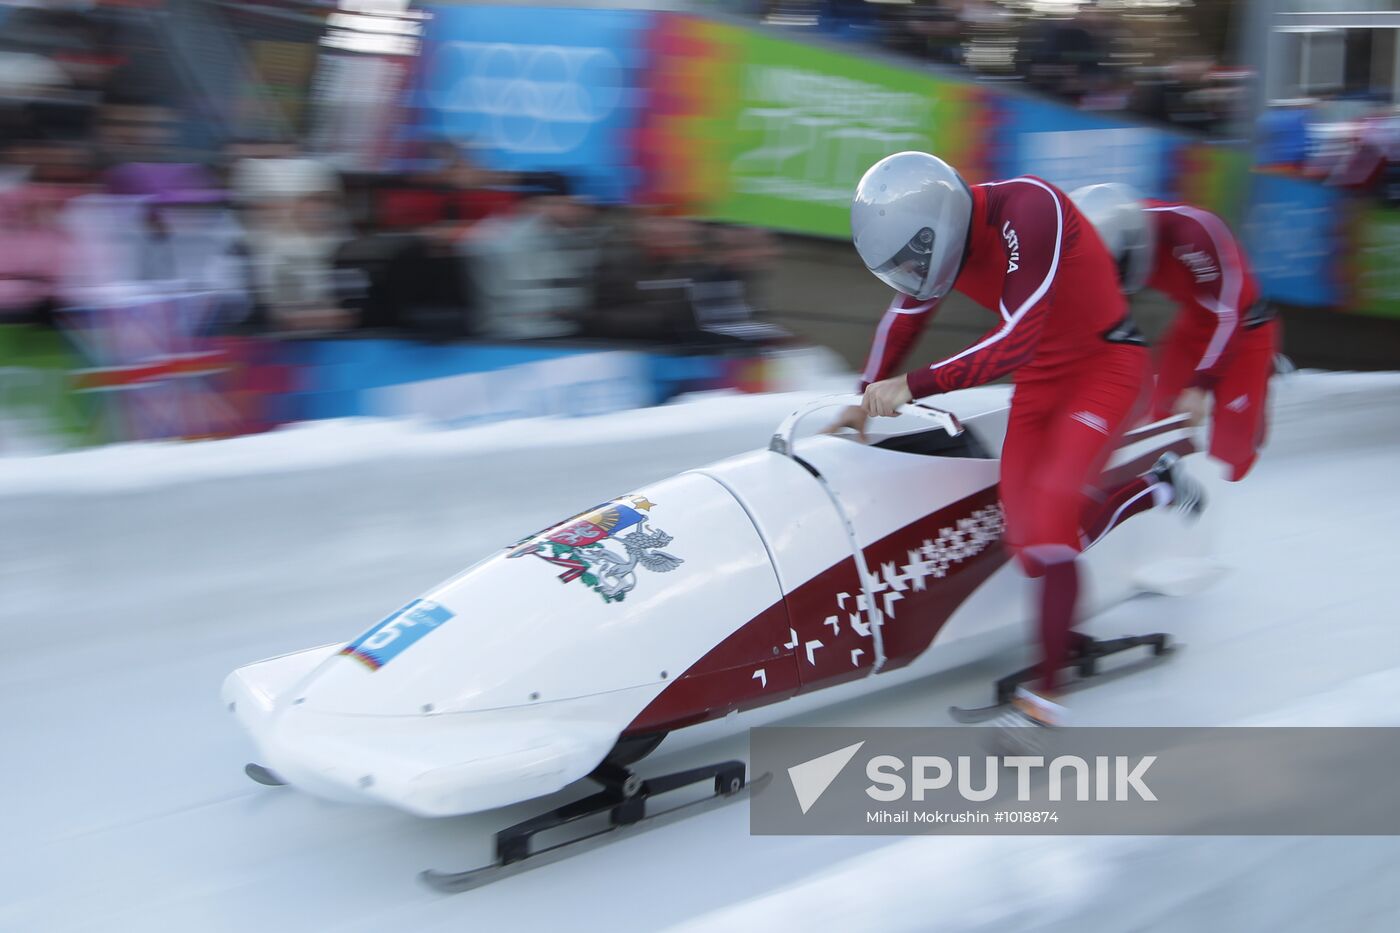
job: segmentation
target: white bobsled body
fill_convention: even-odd
[[[1018,631],[1028,612],[1024,581],[1008,564],[996,484],[1007,403],[1004,391],[984,390],[949,397],[968,430],[960,442],[910,417],[896,420],[895,450],[827,436],[806,438],[787,451],[755,451],[675,476],[600,506],[502,550],[387,617],[352,642],[316,648],[238,668],[225,680],[224,699],[254,740],[264,764],[290,784],[323,797],[390,804],[427,817],[478,811],[549,794],[589,774],[623,741],[665,734],[740,712],[725,723],[736,730],[787,713],[792,698],[805,705],[870,690],[971,660],[958,646],[981,646],[998,632]],[[1201,531],[1179,523],[1138,519],[1117,529],[1089,553],[1092,604],[1101,607],[1132,594],[1146,565],[1202,553]],[[1113,461],[1123,473],[1139,472],[1165,448],[1190,452],[1189,430],[1172,421],[1131,434]]]

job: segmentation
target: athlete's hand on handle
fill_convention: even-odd
[[[850,406],[843,409],[840,415],[820,433],[835,434],[845,428],[853,429],[862,443],[866,441],[865,427],[868,417],[861,406]]]
[[[896,415],[900,407],[911,402],[913,398],[906,377],[902,375],[871,384],[865,390],[861,408],[868,417],[884,417]]]

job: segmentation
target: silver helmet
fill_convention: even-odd
[[[1155,259],[1155,226],[1145,211],[1141,196],[1131,187],[1116,182],[1086,186],[1075,190],[1070,197],[1084,217],[1092,223],[1119,269],[1121,289],[1131,295],[1143,288],[1151,275]]]
[[[888,156],[873,165],[859,181],[852,203],[851,224],[854,247],[869,270],[892,288],[922,301],[942,297],[951,289],[961,267],[969,234],[973,202],[970,190],[956,170],[937,157],[923,152],[907,151]]]

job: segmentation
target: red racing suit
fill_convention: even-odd
[[[1249,471],[1265,438],[1267,389],[1278,341],[1278,325],[1263,302],[1243,249],[1224,222],[1210,212],[1187,204],[1151,201],[1146,210],[1155,223],[1157,244],[1152,276],[1146,284],[1177,302],[1179,312],[1158,353],[1156,386],[1151,404],[1154,419],[1167,416],[1184,389],[1195,387],[1208,389],[1215,396],[1209,453],[1230,467],[1229,479],[1239,480]]]
[[[1029,574],[1040,575],[1048,564],[1072,560],[1082,547],[1081,518],[1087,507],[1086,488],[1093,488],[1118,438],[1144,403],[1150,374],[1148,352],[1124,330],[1128,314],[1113,261],[1093,228],[1061,190],[1030,176],[972,187],[973,207],[966,258],[953,287],[999,315],[1000,321],[972,346],[948,358],[910,372],[907,382],[915,398],[983,384],[1014,373],[1014,391],[1001,462],[1000,492],[1007,522],[1007,543]],[[936,301],[923,302],[898,295],[877,328],[861,388],[894,372],[934,312]]]

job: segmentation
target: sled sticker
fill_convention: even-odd
[[[656,505],[643,496],[631,495],[605,503],[521,541],[511,549],[510,558],[533,555],[559,568],[558,579],[565,584],[577,580],[600,594],[605,602],[620,602],[637,585],[636,572],[638,567],[655,572],[670,572],[684,562],[680,557],[657,549],[672,543],[672,537],[660,529],[649,527],[650,512]],[[619,551],[608,544],[620,544],[623,550]]]
[[[381,621],[365,633],[344,647],[340,652],[362,662],[373,671],[377,670],[424,636],[452,618],[454,614],[444,606],[434,602],[419,599],[413,601]]]

